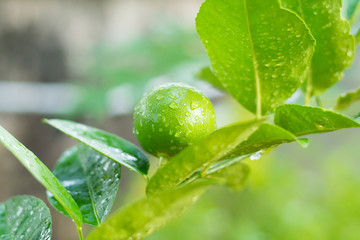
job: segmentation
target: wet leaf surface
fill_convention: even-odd
[[[320,108],[289,104],[281,106],[276,110],[274,120],[275,124],[289,131],[298,136],[310,134],[320,133],[333,131],[346,128],[351,128],[360,127],[360,124],[349,118],[345,116],[338,113]]]
[[[138,147],[122,138],[117,136],[98,129],[81,124],[66,120],[61,120],[55,119],[49,120],[45,119],[44,122],[48,124],[83,143],[89,146],[97,151],[130,169],[135,171],[141,174],[146,175],[148,171],[149,167],[149,162],[146,156]]]
[[[311,73],[309,77],[307,89],[318,96],[320,94],[325,90],[333,85],[342,78],[344,69],[350,66],[353,60],[355,49],[354,37],[350,33],[350,24],[345,20],[341,18],[341,0],[323,0],[319,1],[309,0],[281,0],[282,6],[295,12],[305,21],[316,41],[315,52],[311,64]]]
[[[52,225],[50,211],[42,200],[36,198],[31,196],[18,196],[8,200],[8,201],[4,203],[0,203],[0,240],[18,240],[22,239],[27,240],[51,240],[52,228],[51,230]]]
[[[278,1],[274,0],[265,1],[261,0],[206,0],[202,5],[196,19],[196,25],[197,31],[209,55],[214,73],[227,91],[246,108],[259,116],[273,112],[276,107],[284,103],[296,90],[306,78],[308,68],[314,49],[314,41],[308,29],[302,20],[293,13],[280,8]]]
[[[73,198],[61,184],[57,178],[53,174],[35,155],[3,128],[0,125],[0,140],[6,148],[14,154],[23,165],[46,189],[52,193],[57,200],[75,222],[77,226],[81,226],[83,222],[82,215],[79,208]]]
[[[57,163],[53,172],[55,175],[74,198],[80,209],[84,219],[84,223],[92,225],[100,225],[105,219],[108,214],[115,199],[118,190],[121,174],[121,165],[85,145],[81,144],[66,151],[60,158]],[[59,211],[66,215],[67,214],[51,193],[48,192],[49,202]]]

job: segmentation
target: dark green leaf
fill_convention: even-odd
[[[215,87],[222,90],[224,89],[221,83],[217,77],[210,68],[211,67],[205,67],[199,71],[196,75],[196,77],[200,79],[208,82],[214,86]]]
[[[73,198],[61,184],[57,178],[53,174],[36,156],[17,140],[8,132],[0,126],[0,140],[6,148],[14,154],[18,159],[29,171],[42,185],[54,195],[57,200],[64,208],[69,215],[75,222],[78,227],[82,226],[83,220],[82,215],[79,208]]]
[[[53,172],[54,174],[73,197],[80,208],[85,223],[92,225],[100,225],[108,214],[116,196],[119,184],[121,173],[121,165],[101,154],[91,148],[81,144],[66,151],[60,158]],[[58,202],[54,198],[52,194],[48,193],[49,201],[56,209],[66,215],[67,214]]]
[[[195,184],[190,184],[182,188],[153,195],[121,209],[116,212],[102,225],[91,232],[86,239],[89,240],[129,240],[127,239],[137,240],[142,239],[162,227],[190,207],[207,188],[207,184],[201,183],[197,183]]]
[[[360,124],[349,118],[345,116],[338,113],[320,108],[314,107],[310,107],[298,105],[289,105],[280,106],[276,111],[274,120],[275,124],[289,131],[298,136],[317,133],[328,132],[337,130],[345,128],[349,128],[360,127]]]
[[[21,239],[32,240],[50,240],[52,232],[51,226],[52,227],[50,211],[42,200],[36,198],[31,196],[18,196],[8,200],[7,202],[0,204],[0,240],[17,240]]]
[[[271,112],[278,106],[282,104],[292,95],[305,79],[308,68],[314,49],[314,41],[308,29],[300,18],[291,12],[280,8],[277,0],[206,0],[201,7],[196,20],[197,31],[209,55],[214,73],[227,91],[246,108],[258,116]]]
[[[343,94],[337,99],[337,103],[335,109],[338,110],[346,108],[353,103],[360,100],[360,88],[356,89],[358,90],[348,92]]]
[[[262,150],[284,143],[288,143],[294,141],[298,141],[298,139],[290,132],[278,126],[266,123],[260,125],[259,129],[254,132],[246,141],[242,142],[233,150],[222,159],[227,159],[232,158],[243,155],[256,152]]]
[[[242,189],[245,183],[250,172],[250,170],[249,166],[245,164],[240,161],[235,161],[238,159],[232,160],[234,159],[229,159],[231,160],[228,160],[218,164],[211,167],[207,173],[206,177],[212,179],[216,181],[215,183],[225,185],[236,191],[238,191]]]
[[[259,126],[261,122],[248,122],[246,123],[239,123],[220,129],[181,151],[180,153],[169,159],[168,163],[157,171],[150,181],[147,186],[147,193],[152,194],[156,192],[164,191],[173,189],[179,184],[188,178],[199,169],[208,167],[210,165],[221,159],[239,144],[247,139]]]
[[[44,122],[54,127],[68,135],[89,146],[104,155],[116,161],[132,170],[133,170],[141,174],[146,175],[148,171],[149,167],[149,162],[147,158],[143,152],[137,147],[133,144],[129,142],[124,139],[117,136],[98,129],[81,124],[65,120],[56,120],[58,119],[49,120],[45,119]]]
[[[354,38],[350,33],[350,26],[348,22],[342,19],[340,14],[341,6],[341,0],[323,0],[319,1],[309,0],[281,0],[284,7],[293,11],[302,17],[311,31],[316,41],[316,46],[314,55],[311,64],[311,73],[307,82],[307,86],[306,88],[308,93],[319,95],[325,90],[337,82],[342,78],[344,69],[350,66],[353,60],[354,52]]]

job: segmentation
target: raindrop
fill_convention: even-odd
[[[259,160],[261,158],[263,151],[264,150],[261,150],[255,153],[250,156],[250,160],[254,160],[252,161],[256,160]]]
[[[178,107],[176,103],[175,102],[171,102],[169,106],[169,107],[173,109],[177,109]]]
[[[193,111],[194,110],[198,108],[199,108],[200,104],[199,106],[199,103],[195,102],[191,102],[190,107]]]

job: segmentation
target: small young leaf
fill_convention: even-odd
[[[225,185],[236,191],[240,191],[243,187],[245,183],[250,172],[250,170],[249,166],[239,161],[225,161],[225,162],[215,165],[208,170],[206,177],[212,179],[216,181],[215,183]]]
[[[175,190],[164,192],[143,199],[133,204],[118,210],[107,220],[99,227],[95,229],[88,235],[87,240],[129,240],[127,239],[137,240],[142,239],[159,229],[189,208],[207,188],[207,183],[195,183]]]
[[[214,72],[225,89],[246,108],[259,116],[271,112],[278,106],[282,104],[292,95],[305,79],[314,49],[314,41],[308,29],[302,20],[293,13],[280,8],[278,0],[206,0],[202,5],[196,19],[196,25],[197,31],[209,55]]]
[[[349,118],[345,116],[338,113],[320,108],[289,104],[278,107],[275,113],[275,118],[274,120],[275,124],[289,131],[298,136],[333,131],[345,128],[351,128],[360,127],[360,124]]]
[[[168,163],[157,171],[153,177],[152,177],[147,186],[147,194],[152,194],[156,192],[164,191],[173,189],[179,184],[191,176],[194,172],[215,162],[221,159],[234,148],[249,137],[259,126],[261,122],[254,121],[256,122],[239,123],[220,129],[207,136],[190,146],[181,151],[180,153],[169,159]]]
[[[360,88],[356,89],[358,90],[348,92],[343,94],[337,99],[337,103],[335,108],[336,110],[340,110],[346,108],[353,103],[360,100]]]
[[[308,86],[306,88],[309,93],[318,95],[339,81],[342,77],[344,69],[350,66],[353,60],[355,48],[354,38],[350,32],[350,27],[349,23],[341,18],[340,9],[341,11],[341,0],[323,0],[319,1],[309,0],[280,0],[284,7],[295,12],[305,21],[316,41],[315,52],[311,64],[311,73],[307,82]]]
[[[354,23],[358,14],[358,13],[360,9],[360,0],[348,0],[344,2],[343,10],[343,14],[346,19],[349,20],[350,23]]]
[[[254,132],[246,141],[242,142],[233,150],[222,159],[227,159],[232,158],[243,155],[256,152],[262,150],[284,143],[290,143],[288,142],[298,141],[298,139],[290,132],[278,126],[266,123],[260,125],[259,129]]]
[[[72,197],[48,168],[29,150],[2,127],[0,125],[0,140],[6,148],[14,154],[18,159],[28,170],[45,188],[51,192],[66,211],[69,215],[75,222],[78,227],[82,226],[83,220],[82,215],[78,206]]]
[[[31,196],[18,196],[8,200],[7,202],[0,204],[0,240],[17,240],[21,239],[32,240],[51,240],[52,228],[51,230],[52,225],[50,211],[42,200]]]
[[[54,174],[60,181],[73,197],[80,208],[85,223],[96,226],[101,224],[105,219],[109,212],[117,193],[121,174],[121,165],[85,145],[81,144],[66,151],[60,158],[57,163],[53,172]],[[51,193],[48,193],[49,202],[59,211],[68,217],[68,215],[56,200]]]
[[[221,83],[217,77],[210,68],[211,67],[205,67],[199,71],[196,75],[196,77],[200,79],[208,82],[214,86],[215,87],[222,90],[224,89]]]
[[[45,119],[44,122],[85,144],[102,154],[132,170],[144,175],[148,174],[149,164],[148,159],[144,153],[137,147],[133,144],[129,142],[124,139],[117,136],[98,129],[81,124],[66,120],[61,120],[53,119],[51,120]]]

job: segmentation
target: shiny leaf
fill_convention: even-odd
[[[233,150],[222,159],[227,159],[232,158],[243,155],[256,152],[260,150],[264,150],[271,147],[284,143],[290,143],[288,142],[298,141],[298,139],[290,132],[278,126],[266,123],[263,123],[246,141],[242,142]]]
[[[164,191],[172,189],[185,180],[198,170],[209,166],[222,158],[238,145],[249,137],[257,129],[260,124],[259,122],[249,122],[245,123],[238,123],[218,130],[207,136],[190,146],[181,151],[179,154],[169,159],[168,163],[159,169],[151,179],[147,186],[147,193],[151,195],[156,192]]]
[[[72,197],[48,168],[30,151],[22,144],[3,128],[0,125],[0,140],[6,148],[14,154],[18,159],[28,170],[47,190],[51,192],[73,220],[79,228],[83,222],[82,215],[78,206]]]
[[[121,172],[121,165],[117,163],[87,146],[81,144],[68,150],[61,156],[57,163],[53,172],[54,174],[73,197],[80,208],[85,223],[92,225],[100,225],[108,214],[115,199],[120,180]],[[48,192],[49,202],[59,211],[66,215],[66,213],[59,203],[55,199],[52,194]]]
[[[346,108],[353,103],[360,100],[360,87],[359,89],[342,94],[337,100],[337,103],[335,108],[336,110],[340,110]]]
[[[145,155],[138,147],[122,138],[104,131],[78,123],[73,122],[65,120],[56,120],[58,119],[48,120],[47,119],[43,121],[48,124],[83,143],[89,146],[102,154],[132,170],[133,170],[141,174],[146,175],[148,171],[149,167],[149,161]]]
[[[196,19],[197,31],[209,55],[214,73],[227,91],[246,108],[258,116],[272,112],[278,106],[282,104],[292,95],[305,79],[314,48],[314,41],[308,29],[300,18],[291,12],[280,8],[277,0],[222,0],[206,0],[202,5]]]
[[[17,240],[21,239],[32,240],[51,240],[52,228],[51,230],[52,225],[50,211],[42,200],[36,198],[31,196],[18,196],[11,199],[4,203],[0,203],[0,240]]]
[[[143,199],[135,203],[118,210],[102,225],[91,232],[86,239],[89,240],[126,240],[130,239],[135,240],[142,239],[166,224],[190,207],[207,188],[207,184],[201,183],[194,184],[190,184],[182,188],[157,194]]]
[[[334,131],[345,128],[351,128],[360,127],[360,124],[349,118],[345,116],[338,113],[320,108],[314,107],[310,107],[298,105],[289,105],[280,106],[276,111],[274,120],[275,124],[289,131],[298,136],[302,135],[311,134]]]
[[[280,0],[284,7],[297,13],[305,21],[316,41],[315,52],[311,64],[311,73],[307,82],[308,86],[306,88],[308,92],[318,95],[328,88],[332,86],[342,78],[344,69],[350,66],[353,60],[355,43],[354,38],[350,33],[350,26],[348,22],[342,19],[340,14],[341,6],[341,0],[323,0],[319,1],[309,0]]]

